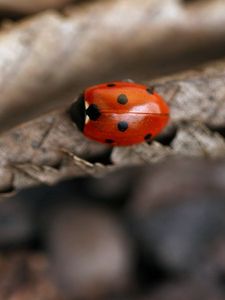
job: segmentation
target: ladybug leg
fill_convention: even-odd
[[[153,140],[154,139],[150,138],[146,140],[145,141],[146,144],[151,145],[153,141]]]
[[[151,144],[153,139],[152,140],[152,136],[149,132],[148,134],[146,134],[144,138],[145,142],[149,145]]]
[[[146,89],[149,94],[154,94],[155,90],[155,87],[154,86],[150,86]]]

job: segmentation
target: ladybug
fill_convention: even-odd
[[[140,143],[144,141],[151,142],[152,138],[159,134],[166,125],[169,118],[169,109],[163,98],[155,92],[153,88],[150,88],[144,85],[131,82],[119,82],[106,83],[100,84],[87,88],[77,101],[72,104],[70,110],[71,119],[83,133],[87,137],[96,141],[114,146],[125,146]]]

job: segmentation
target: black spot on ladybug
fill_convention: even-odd
[[[154,94],[154,87],[152,85],[151,87],[149,87],[145,90],[150,94]]]
[[[119,131],[123,132],[127,130],[128,128],[128,123],[125,121],[120,121],[117,125]]]
[[[70,106],[69,112],[71,119],[77,126],[79,130],[83,131],[83,130],[85,123],[85,108],[84,97],[84,93],[82,93],[79,97],[76,102],[72,103],[71,108]]]
[[[117,102],[120,104],[125,105],[128,101],[128,99],[126,95],[124,94],[120,94],[117,99]]]
[[[105,139],[105,142],[109,144],[115,143],[114,142],[114,140],[110,139]]]
[[[93,104],[92,104],[87,108],[86,112],[87,116],[91,119],[90,120],[96,121],[101,115],[100,111],[97,105]]]
[[[115,87],[117,85],[113,83],[109,83],[108,85],[107,83],[107,87]]]

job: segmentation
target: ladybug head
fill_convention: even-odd
[[[85,122],[88,122],[88,120],[94,120],[94,121],[98,120],[101,115],[101,114],[100,110],[96,104],[90,104],[89,106],[88,102],[85,101],[85,96],[83,92],[78,98],[77,101],[72,104],[69,111],[70,112],[70,116],[73,122],[77,125],[78,129],[82,131],[84,130]]]
[[[79,130],[83,131],[84,128],[86,115],[85,110],[85,106],[84,93],[82,93],[74,103],[73,102],[69,110],[70,116],[72,120],[77,126]]]

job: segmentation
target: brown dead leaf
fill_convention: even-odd
[[[204,126],[199,123],[190,123],[180,127],[175,138],[172,143],[171,147],[172,147],[175,154],[179,155],[195,157],[203,157],[216,159],[225,157],[225,141],[223,137],[219,134],[211,131]]]
[[[0,174],[2,179],[0,188],[1,192],[41,183],[51,184],[68,177],[86,175],[101,175],[110,168],[99,164],[93,164],[88,161],[96,161],[111,149],[107,147],[87,139],[77,129],[70,119],[67,109],[55,111],[35,120],[24,124],[11,130],[0,137]],[[217,119],[217,114],[213,115],[216,107],[221,107],[225,94],[223,82],[225,78],[221,75],[225,68],[223,60],[221,64],[217,63],[206,66],[199,70],[179,74],[160,80],[156,88],[169,102],[171,109],[171,124],[177,128],[170,146],[166,147],[156,142],[151,145],[144,144],[128,147],[114,148],[111,157],[112,162],[117,166],[156,162],[171,156],[201,156],[209,158],[215,158],[224,157],[225,151],[225,142],[222,136],[206,128],[205,124],[209,125],[212,120]],[[211,91],[214,87],[214,81],[220,96],[213,98],[214,109],[208,103],[207,94],[214,95]],[[220,121],[217,125],[223,126],[224,122],[222,116],[225,112],[221,108],[220,113]],[[185,92],[178,94],[173,92],[179,90],[179,86],[185,87]],[[199,102],[195,101],[195,95],[199,95]],[[204,107],[206,113],[200,119]],[[194,91],[191,98],[188,91]],[[165,132],[164,136],[170,134],[170,130]],[[211,111],[207,115],[207,108]],[[194,119],[200,118],[198,122]]]
[[[92,160],[108,151],[108,147],[87,139],[82,135],[72,123],[65,112],[56,111],[43,117],[18,127],[4,135],[0,137],[0,178],[2,178],[0,186],[0,191],[10,191],[14,189],[43,183],[52,184],[65,177],[78,176],[86,174],[99,174],[105,171],[105,167],[98,163],[94,164],[87,161],[88,159]]]
[[[114,164],[123,165],[131,165],[136,164],[151,163],[155,163],[160,161],[172,155],[172,150],[168,147],[166,147],[157,142],[154,142],[150,145],[144,143],[137,145],[129,147],[115,147],[113,150],[111,157],[112,161]]]
[[[99,82],[130,77],[134,77],[137,81],[158,74],[162,75],[169,71],[183,68],[212,57],[217,57],[225,52],[225,4],[223,0],[209,1],[202,1],[197,5],[185,5],[183,1],[171,0],[157,1],[135,0],[131,1],[123,0],[115,1],[99,1],[71,9],[64,15],[52,12],[46,12],[17,23],[6,29],[0,33],[0,88],[1,92],[0,107],[0,130],[3,132],[15,125],[39,115],[60,104],[71,101],[77,93],[87,85]]]
[[[15,0],[0,0],[0,11],[8,12],[21,13],[26,14],[30,13],[34,13],[45,9],[54,8],[59,8],[68,3],[72,1],[73,0]]]
[[[156,91],[163,95],[170,105],[172,123],[175,124],[184,121],[193,122],[197,121],[206,123],[210,125],[219,126],[225,126],[225,61],[221,60],[195,69],[170,76],[164,78],[160,78],[151,84],[155,85]]]
[[[68,177],[86,175],[101,175],[119,165],[127,165],[156,162],[174,155],[204,156],[215,158],[224,156],[224,138],[217,133],[212,133],[205,125],[224,127],[225,113],[225,61],[223,60],[206,65],[200,68],[158,79],[146,84],[155,84],[156,89],[169,103],[171,110],[171,128],[178,130],[167,147],[153,141],[152,145],[143,144],[131,147],[113,149],[111,160],[117,166],[105,166],[96,162],[111,150],[105,146],[91,141],[83,136],[72,123],[67,112],[69,99],[74,100],[77,95],[76,90],[88,83],[127,75],[132,73],[141,78],[149,74],[149,66],[153,66],[153,73],[157,74],[154,64],[161,59],[169,58],[171,54],[193,49],[197,50],[200,44],[211,48],[212,40],[222,42],[225,27],[221,26],[225,20],[221,10],[225,5],[221,0],[204,2],[196,6],[182,6],[179,1],[167,0],[162,3],[154,0],[146,1],[140,7],[140,2],[134,1],[128,3],[124,0],[92,3],[68,11],[65,16],[52,12],[43,13],[16,24],[0,34],[0,87],[1,91],[0,106],[0,126],[1,130],[37,114],[63,100],[63,108],[49,113],[39,118],[14,128],[0,137],[0,192],[7,192],[20,188],[41,183],[51,184]],[[165,53],[165,47],[161,48],[162,44],[174,37],[175,32],[178,42],[174,44],[169,43]],[[205,35],[201,41],[195,39],[204,31]],[[145,24],[145,34],[140,34],[143,24]],[[146,39],[147,32],[151,33],[151,40]],[[211,8],[210,18],[205,17]],[[165,136],[169,134],[170,130],[163,132]],[[129,38],[138,32],[135,39]]]

